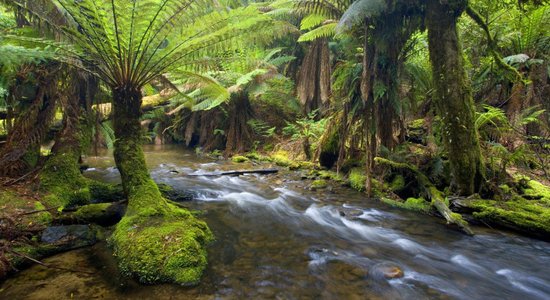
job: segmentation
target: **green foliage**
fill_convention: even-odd
[[[335,35],[335,31],[337,26],[337,22],[330,22],[326,24],[325,24],[310,31],[300,36],[301,37],[297,40],[300,42],[307,42],[315,40],[321,38],[326,38],[331,37]]]
[[[315,120],[318,111],[314,111],[309,113],[307,117],[298,120],[293,124],[287,122],[287,126],[283,128],[283,133],[288,136],[290,136],[293,140],[297,140],[305,138],[310,138],[315,140],[319,140],[322,135],[325,131],[328,119]]]
[[[365,189],[366,182],[367,178],[364,171],[363,170],[358,168],[353,168],[355,169],[352,169],[349,175],[348,174],[350,184],[353,189],[360,191],[364,191]]]
[[[383,0],[357,0],[345,11],[340,20],[339,26],[339,30],[346,30],[352,27],[363,23],[365,19],[370,19],[379,17],[383,13],[388,9],[388,5],[387,1]]]
[[[32,7],[26,7],[16,0],[16,4],[29,11],[36,17],[69,37],[71,41],[77,45],[87,61],[92,61],[95,66],[95,72],[111,87],[131,86],[140,88],[159,75],[185,66],[194,66],[206,53],[210,55],[224,48],[240,46],[234,38],[244,34],[252,36],[263,27],[268,25],[271,19],[253,7],[229,9],[219,9],[211,0],[196,0],[184,2],[173,0],[153,0],[131,1],[120,0],[106,1],[83,0],[76,2],[69,0],[59,0],[55,2],[57,9],[69,17],[70,21],[77,26],[78,30],[71,26],[58,26],[49,16]],[[69,54],[66,47],[57,48]]]

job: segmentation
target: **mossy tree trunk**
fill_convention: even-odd
[[[427,7],[427,22],[430,58],[432,62],[435,87],[435,95],[434,100],[437,111],[443,124],[443,130],[444,146],[448,154],[452,169],[454,180],[458,193],[465,195],[473,194],[482,182],[484,172],[478,136],[474,124],[474,108],[469,81],[465,72],[461,46],[459,42],[456,25],[458,18],[467,5],[467,1],[461,0],[447,1],[444,5],[438,0],[429,0]]]
[[[368,37],[370,24],[366,21],[364,26],[365,34],[363,64],[363,69],[361,83],[361,92],[365,107],[364,127],[365,143],[365,160],[366,179],[365,186],[367,194],[370,198],[372,195],[372,178],[374,166],[374,159],[377,153],[376,125],[375,122],[375,108],[373,86],[375,75],[375,47],[373,43],[369,41]]]
[[[94,78],[76,73],[70,73],[62,88],[66,96],[61,102],[63,109],[63,128],[57,135],[49,157],[40,172],[41,189],[50,194],[46,197],[50,205],[69,206],[88,204],[93,195],[90,189],[90,183],[97,189],[107,186],[85,178],[80,171],[80,160],[83,153],[91,147],[93,126],[90,113],[92,100],[97,90],[97,83]]]
[[[126,275],[138,278],[142,283],[171,282],[187,285],[198,283],[207,263],[205,245],[212,240],[212,234],[205,223],[196,219],[192,214],[169,203],[161,194],[160,190],[149,174],[141,144],[142,135],[140,121],[142,97],[141,91],[132,86],[124,86],[113,89],[114,126],[116,138],[114,154],[116,164],[121,175],[124,192],[128,199],[128,207],[125,215],[117,226],[110,240],[121,271]]]
[[[162,196],[157,186],[151,178],[147,168],[142,146],[142,132],[140,120],[141,114],[142,94],[140,90],[130,86],[123,86],[112,89],[113,97],[113,108],[114,128],[116,139],[114,146],[114,156],[116,165],[120,173],[124,192],[129,201],[127,214],[132,214],[137,212],[143,208],[152,208],[156,210],[160,213],[166,209],[166,202]]]

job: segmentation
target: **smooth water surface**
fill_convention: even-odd
[[[145,153],[155,180],[195,194],[195,200],[184,204],[192,209],[200,210],[218,240],[209,247],[209,266],[202,283],[198,287],[189,288],[172,285],[143,286],[119,276],[108,248],[103,242],[90,248],[73,251],[45,260],[50,264],[88,271],[84,273],[71,272],[35,266],[18,274],[0,286],[0,298],[5,299],[201,299],[490,299],[550,299],[550,243],[483,228],[473,228],[479,233],[473,238],[447,228],[440,219],[394,209],[349,189],[336,187],[321,191],[309,191],[307,181],[302,181],[296,171],[264,176],[216,177],[194,176],[223,170],[264,168],[268,167],[209,160],[175,146],[146,146]],[[89,177],[111,182],[119,181],[112,157],[106,153],[86,160],[92,168],[85,173]],[[387,266],[397,266],[404,271],[404,278],[387,280],[382,271]]]

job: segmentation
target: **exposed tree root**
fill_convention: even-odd
[[[446,220],[448,224],[454,224],[463,232],[469,235],[474,235],[474,233],[469,226],[467,222],[463,220],[461,214],[453,213],[449,208],[448,201],[442,193],[442,192],[437,189],[423,173],[419,171],[417,167],[406,163],[400,163],[378,157],[374,161],[379,164],[387,165],[393,168],[407,170],[414,173],[418,181],[422,186],[431,200],[431,206],[435,208]]]

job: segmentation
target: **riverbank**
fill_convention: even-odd
[[[113,275],[118,273],[109,248],[101,241],[94,246],[43,259],[49,264],[92,273],[79,273],[35,266],[10,278],[0,286],[0,298],[19,299],[39,299],[51,294],[86,298],[95,295],[108,295],[118,299],[153,298],[191,299],[236,298],[323,298],[327,299],[376,298],[408,299],[415,298],[497,298],[505,296],[526,299],[550,295],[550,278],[545,267],[550,261],[546,243],[517,235],[474,225],[476,236],[471,237],[447,228],[441,219],[391,207],[329,179],[325,179],[326,188],[312,188],[313,179],[304,179],[309,171],[291,171],[281,166],[279,174],[207,177],[194,175],[215,173],[224,170],[266,168],[271,164],[255,165],[254,161],[236,165],[229,161],[200,157],[174,146],[145,146],[152,176],[156,181],[193,194],[194,200],[180,203],[193,211],[199,211],[217,238],[209,247],[209,263],[201,284],[192,288],[183,288],[176,285],[147,286],[138,284],[133,280]],[[86,160],[90,167],[84,174],[88,177],[110,183],[117,183],[117,171],[111,165],[109,152]],[[381,271],[393,266],[402,270],[402,278],[386,278]],[[524,290],[512,283],[520,283]]]

